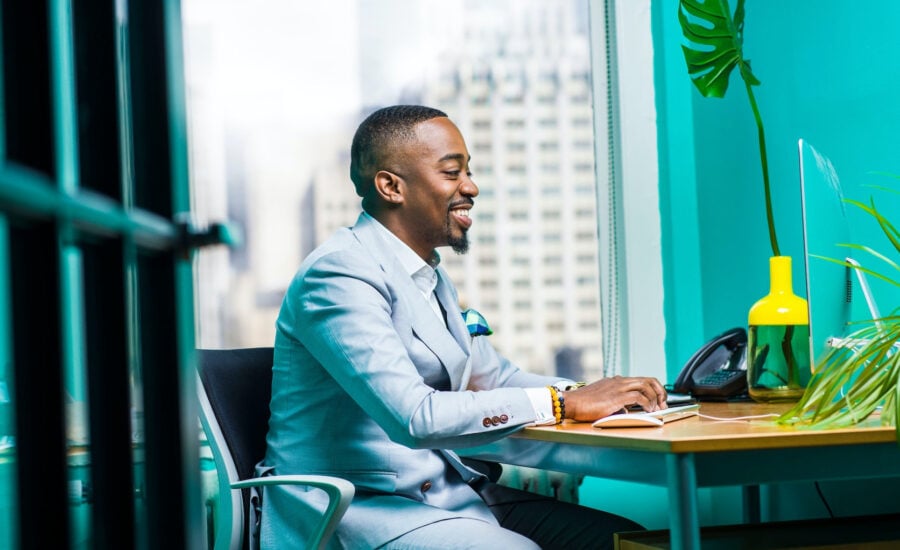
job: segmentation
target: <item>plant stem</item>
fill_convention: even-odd
[[[758,130],[758,138],[763,179],[766,210],[769,234],[772,251],[774,256],[780,256],[780,250],[778,245],[774,222],[768,167],[764,130],[762,121],[751,85],[745,78],[744,81]]]
[[[790,387],[799,387],[800,385],[797,361],[793,353],[792,344],[792,340],[795,326],[791,325],[786,325],[785,332],[782,342],[782,353],[784,354],[788,370],[788,378],[787,385]]]

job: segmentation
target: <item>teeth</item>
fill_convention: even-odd
[[[460,216],[469,218],[469,211],[467,210],[456,210],[455,213]]]

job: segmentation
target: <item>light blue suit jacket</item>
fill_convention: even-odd
[[[504,437],[535,420],[534,410],[523,387],[543,387],[560,379],[524,373],[497,353],[485,337],[471,338],[460,314],[456,291],[440,266],[436,294],[448,313],[445,327],[390,249],[372,219],[362,214],[354,227],[340,230],[304,261],[288,289],[276,325],[272,397],[265,469],[277,474],[318,474],[340,476],[354,483],[358,492],[332,540],[333,547],[374,548],[422,525],[454,517],[469,517],[495,523],[494,517],[467,482],[477,476],[446,449],[483,444]],[[293,487],[264,489],[261,535],[262,547],[299,548],[312,529],[312,522],[325,505],[323,493]],[[448,374],[452,391],[436,391],[432,386]]]

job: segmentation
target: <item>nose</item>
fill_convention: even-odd
[[[460,193],[465,196],[472,197],[476,197],[479,193],[479,188],[475,183],[469,175],[465,175],[463,179],[462,183],[460,187]]]

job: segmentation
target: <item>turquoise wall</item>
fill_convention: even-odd
[[[865,187],[900,182],[872,172],[900,173],[900,103],[897,99],[900,81],[900,42],[894,34],[900,15],[900,3],[889,0],[869,0],[851,5],[841,0],[796,0],[784,2],[746,1],[744,54],[762,84],[754,89],[765,127],[776,224],[782,254],[794,256],[794,290],[805,295],[797,141],[802,137],[833,161],[847,197],[865,200],[874,194],[885,213],[900,213],[899,197]],[[670,379],[702,341],[733,326],[746,326],[747,309],[768,290],[768,258],[771,254],[766,223],[756,128],[742,81],[735,71],[725,99],[703,98],[689,81],[680,49],[682,38],[677,19],[677,2],[653,2],[657,106],[660,129],[659,138],[667,332],[666,345]],[[853,239],[887,251],[885,241],[869,218],[851,208]],[[900,303],[898,288],[876,284],[874,289],[883,313]]]

